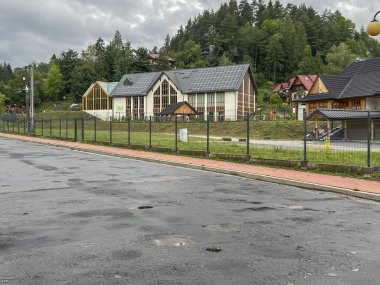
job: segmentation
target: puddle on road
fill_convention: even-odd
[[[174,236],[163,236],[160,238],[154,239],[154,244],[158,246],[169,247],[177,247],[188,248],[193,246],[196,244],[192,239],[188,237],[180,236],[172,235]]]
[[[221,232],[225,233],[240,232],[240,230],[236,228],[230,227],[227,225],[210,225],[206,226],[201,226],[208,230],[212,232]]]

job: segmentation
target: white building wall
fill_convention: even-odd
[[[85,112],[100,119],[105,121],[109,120],[109,119],[112,115],[112,110],[84,110],[84,112]]]
[[[366,109],[369,110],[373,110],[375,109],[380,110],[380,98],[366,98]]]
[[[225,119],[228,120],[236,120],[237,114],[237,91],[235,92],[225,92]]]

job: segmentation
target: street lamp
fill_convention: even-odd
[[[33,64],[28,68],[30,72],[30,89],[26,83],[26,85],[24,90],[26,91],[26,104],[27,112],[28,130],[29,134],[34,134],[34,122],[35,118],[34,113],[35,115],[34,106],[34,69]],[[24,76],[23,80],[26,81],[26,79]],[[30,95],[29,93],[30,90]]]
[[[376,19],[377,15],[380,14],[380,11],[378,11],[375,15],[373,20],[368,24],[367,31],[369,35],[374,36],[380,35],[380,22],[377,20]]]

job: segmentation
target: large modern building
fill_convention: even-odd
[[[198,116],[211,120],[217,121],[228,120],[237,120],[244,117],[248,113],[254,112],[257,92],[257,88],[249,65],[233,65],[229,66],[225,66],[205,68],[189,69],[177,71],[170,71],[129,74],[124,75],[110,94],[112,101],[112,115],[115,117],[127,117],[131,116],[134,119],[145,119],[151,116],[159,116],[161,112],[171,104],[183,101],[187,101],[196,111]]]

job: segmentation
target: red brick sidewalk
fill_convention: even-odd
[[[234,174],[246,177],[308,188],[331,191],[371,199],[365,195],[358,195],[353,192],[362,192],[370,194],[374,194],[374,200],[380,200],[380,182],[329,175],[282,169],[251,165],[197,158],[143,151],[96,145],[53,140],[33,137],[29,137],[0,133],[0,137],[15,139],[40,143],[61,147],[99,153],[116,155],[121,156],[184,166],[194,168]],[[332,189],[337,187],[339,191]]]

